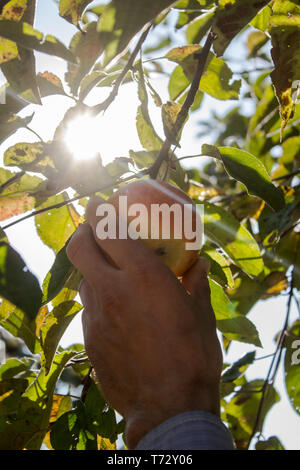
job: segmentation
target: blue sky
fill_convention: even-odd
[[[120,92],[115,102],[99,121],[99,144],[101,148],[100,152],[106,162],[120,156],[127,156],[130,148],[137,150],[141,147],[135,129],[135,115],[138,104],[134,85],[126,85]],[[264,436],[277,435],[287,449],[300,449],[299,417],[288,402],[283,385],[283,372],[281,368],[275,385],[281,396],[281,401],[273,407],[267,418],[264,429]],[[12,244],[24,258],[30,268],[42,281],[52,264],[54,256],[50,249],[43,245],[36,233],[33,223],[29,220],[9,230],[7,234]],[[287,297],[279,297],[256,304],[248,318],[253,321],[261,335],[261,339],[264,349],[257,352],[257,357],[264,356],[273,352],[275,348],[274,337],[283,325],[286,309]],[[66,110],[72,104],[71,100],[62,97],[54,98],[50,97],[44,100],[43,107],[32,107],[36,114],[31,127],[38,131],[45,140],[51,138],[58,120],[62,118]],[[76,29],[57,15],[57,4],[53,1],[38,0],[38,6],[35,27],[45,33],[54,34],[67,45]],[[182,138],[182,148],[178,156],[200,153],[201,145],[205,142],[195,139],[195,127],[200,115],[193,115],[190,119]],[[51,71],[63,78],[65,70],[64,61],[37,53],[37,60],[38,72]],[[73,322],[63,338],[62,345],[67,346],[72,343],[82,341],[82,336],[80,315]],[[248,369],[247,378],[264,378],[271,359],[258,361]],[[21,140],[29,142],[37,139],[27,131],[20,131],[0,146],[1,156],[6,148]],[[227,360],[231,361],[237,359],[247,352],[254,350],[253,346],[236,342],[230,349]],[[201,111],[201,116],[206,115],[213,109],[220,112],[229,105],[209,98],[205,103],[205,107]],[[152,81],[164,100],[168,99],[165,80]],[[107,90],[98,90],[91,94],[90,101],[98,102],[107,95]],[[153,118],[157,123],[158,129],[161,130],[159,110],[151,109]],[[292,320],[297,317],[296,309],[292,308]],[[24,114],[29,115],[31,110],[27,108]],[[230,54],[235,54],[237,50],[230,50]],[[178,38],[182,42],[182,35]]]

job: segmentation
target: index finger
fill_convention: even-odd
[[[89,201],[86,210],[86,219],[93,231],[96,242],[109,256],[113,262],[122,270],[129,270],[132,266],[143,265],[149,265],[149,263],[162,263],[146,245],[139,240],[134,240],[128,236],[126,226],[126,233],[120,233],[119,226],[118,216],[113,205],[98,196],[92,196]],[[103,226],[107,223],[107,232],[103,232]]]

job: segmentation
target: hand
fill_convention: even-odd
[[[82,317],[84,338],[87,353],[94,368],[104,396],[108,403],[124,417],[126,424],[125,434],[127,446],[132,449],[145,434],[167,419],[185,411],[202,410],[219,415],[219,385],[222,366],[222,354],[216,331],[216,323],[210,300],[210,292],[207,276],[209,267],[206,259],[200,258],[186,274],[181,283],[152,251],[139,240],[99,240],[96,235],[96,207],[104,201],[100,198],[92,198],[88,204],[87,213],[88,222],[79,227],[68,245],[67,254],[71,261],[84,276],[80,289],[80,294],[84,308]]]

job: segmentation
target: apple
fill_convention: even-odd
[[[181,277],[196,261],[201,245],[201,221],[195,205],[190,197],[182,190],[169,183],[150,179],[142,179],[127,184],[120,188],[106,201],[113,205],[119,217],[126,221],[128,233],[133,223],[139,238],[170,268],[177,277]],[[143,209],[144,218],[141,217],[141,209]],[[185,211],[188,216],[184,217]]]

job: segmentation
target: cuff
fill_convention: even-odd
[[[135,450],[234,450],[234,444],[231,434],[219,417],[210,413],[202,411],[184,412],[167,420],[152,430],[143,437],[135,448]]]

